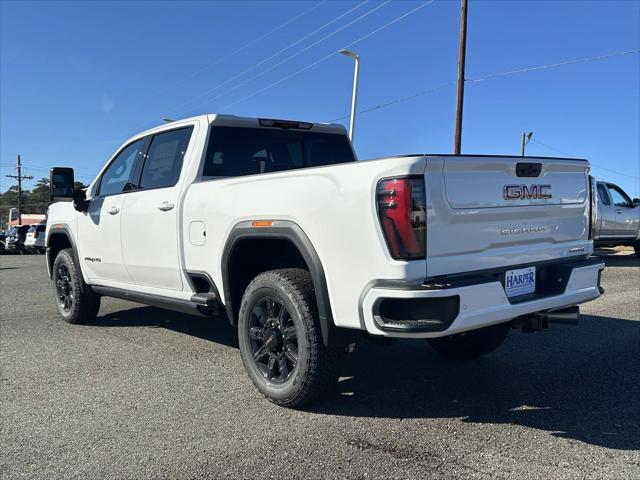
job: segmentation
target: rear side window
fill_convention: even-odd
[[[98,195],[103,196],[117,194],[135,188],[130,179],[134,166],[138,158],[141,157],[144,144],[144,139],[140,139],[124,148],[116,157],[103,173],[100,183]]]
[[[188,127],[174,130],[158,134],[152,138],[143,168],[139,187],[148,189],[151,188],[162,188],[174,186],[177,182],[181,171],[184,156],[192,133],[193,127]]]
[[[213,126],[211,130],[203,171],[204,177],[224,177],[248,175],[289,170],[315,166],[320,166],[351,162],[355,160],[350,144],[344,135],[319,133],[304,131],[260,128],[222,127]]]
[[[598,184],[597,187],[598,192],[600,200],[604,205],[610,205],[610,202],[605,188],[603,184]]]

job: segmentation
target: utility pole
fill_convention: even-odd
[[[466,40],[467,24],[467,0],[461,0],[460,40],[459,45],[458,77],[457,82],[457,101],[455,125],[454,154],[460,155],[461,151],[462,120],[463,112],[464,87],[465,75]]]
[[[6,177],[17,179],[18,185],[18,197],[17,201],[18,217],[18,224],[22,226],[21,196],[22,198],[22,179],[33,179],[33,176],[22,175],[21,164],[21,159],[20,155],[17,155],[16,168],[16,175],[6,175]]]
[[[528,134],[524,132],[522,132],[521,139],[521,156],[525,157],[525,147],[529,142],[533,134],[533,132],[529,132]]]

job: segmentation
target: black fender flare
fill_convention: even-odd
[[[74,259],[82,275],[82,270],[78,255],[78,252],[76,243],[70,227],[66,224],[62,223],[54,223],[49,229],[45,240],[46,250],[46,261],[49,277],[52,278],[52,266],[55,259],[50,257],[51,253],[50,240],[52,236],[65,236],[68,240],[71,246]],[[83,278],[83,283],[85,283]]]
[[[225,300],[225,308],[229,319],[232,324],[236,324],[237,320],[234,316],[234,307],[232,303],[230,292],[229,264],[234,248],[240,240],[251,238],[263,238],[284,239],[289,241],[298,249],[309,269],[313,281],[322,336],[325,346],[333,344],[339,340],[339,334],[343,329],[338,329],[334,323],[325,275],[323,266],[313,245],[300,226],[289,220],[273,220],[269,226],[254,226],[251,221],[240,222],[233,227],[227,239],[222,253],[221,268]]]

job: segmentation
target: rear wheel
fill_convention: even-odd
[[[77,324],[92,322],[96,317],[100,306],[100,296],[91,291],[84,283],[82,279],[80,270],[74,259],[71,249],[64,249],[59,252],[54,261],[52,275],[57,306],[60,314],[67,323]]]
[[[505,340],[511,328],[511,323],[509,322],[444,337],[427,339],[427,341],[437,352],[446,357],[457,359],[472,359],[491,352],[498,348]]]
[[[280,269],[261,273],[248,286],[242,299],[239,316],[238,329],[240,352],[245,369],[256,387],[268,399],[276,404],[288,407],[300,407],[331,391],[337,382],[341,361],[344,355],[344,349],[332,349],[324,347],[316,306],[313,285],[309,272],[301,269]]]

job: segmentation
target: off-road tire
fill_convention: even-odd
[[[246,371],[257,389],[269,400],[277,405],[293,408],[300,407],[334,391],[337,384],[340,367],[345,354],[345,348],[326,348],[323,342],[312,280],[308,271],[301,269],[279,269],[262,273],[254,278],[246,289],[241,302],[238,323],[239,344],[241,357]],[[269,374],[262,370],[254,356],[256,338],[250,336],[250,330],[256,322],[255,315],[256,307],[267,298],[272,298],[288,311],[288,321],[293,323],[297,337],[297,362],[291,371],[290,376],[278,384],[268,379]]]
[[[54,297],[60,314],[65,321],[72,324],[82,324],[92,322],[97,316],[100,306],[100,296],[94,293],[84,282],[82,278],[80,269],[75,261],[72,249],[63,249],[57,255],[54,261],[52,272],[52,277],[54,289]],[[62,290],[67,291],[71,297],[69,301],[61,299]]]
[[[446,357],[454,359],[465,360],[472,359],[490,353],[499,347],[505,340],[511,328],[511,323],[508,322],[462,333],[444,337],[427,339],[427,341],[437,352]]]

